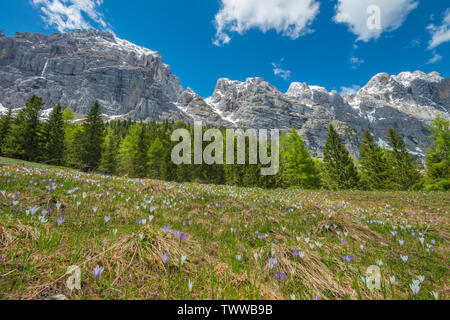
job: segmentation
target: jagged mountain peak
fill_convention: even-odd
[[[439,72],[434,71],[427,74],[421,71],[416,71],[412,72],[403,72],[395,76],[391,77],[398,82],[400,82],[404,87],[410,86],[413,81],[420,80],[430,82],[439,82],[443,80],[443,76],[442,78]]]
[[[313,85],[309,85],[306,83],[296,82],[292,82],[289,87],[288,91],[285,93],[289,96],[296,97],[301,97],[305,95],[311,95],[315,91],[325,94],[330,94],[330,93],[326,88],[319,86]]]
[[[10,105],[14,108],[22,107],[31,94],[35,94],[43,98],[47,109],[59,103],[65,106],[70,106],[78,113],[87,113],[95,100],[99,100],[104,114],[112,116],[125,115],[132,118],[143,119],[149,118],[160,119],[177,117],[178,110],[174,104],[183,92],[179,79],[171,73],[169,66],[163,63],[161,55],[157,52],[133,44],[110,33],[93,30],[75,30],[68,33],[42,34],[24,33],[17,32],[14,37],[0,37],[0,102],[4,105]]]
[[[231,94],[244,94],[247,92],[264,91],[264,90],[272,92],[279,92],[279,90],[261,77],[255,77],[251,78],[247,78],[244,82],[235,80],[231,80],[227,78],[220,78],[217,82],[215,90],[213,97],[218,95],[222,95],[227,92]]]
[[[334,90],[330,92],[326,88],[299,82],[291,83],[287,92],[283,93],[262,78],[257,77],[239,81],[224,78],[218,79],[214,93],[210,98],[204,99],[188,87],[183,91],[178,78],[172,74],[168,65],[164,64],[160,53],[141,47],[119,38],[112,33],[93,30],[77,30],[64,34],[50,34],[16,33],[15,37],[6,37],[0,31],[0,113],[5,113],[7,105],[19,110],[32,94],[42,97],[45,103],[43,116],[48,115],[50,108],[59,103],[73,108],[76,113],[86,114],[95,100],[99,100],[103,111],[110,119],[127,118],[142,120],[181,120],[187,122],[200,120],[209,125],[288,130],[294,128],[298,130],[313,154],[320,156],[325,144],[327,129],[330,122],[342,129],[342,139],[353,154],[358,155],[359,138],[366,128],[370,129],[378,141],[383,141],[387,128],[392,125],[403,136],[409,149],[421,155],[429,143],[427,126],[438,113],[449,119],[450,99],[450,78],[444,78],[437,72],[425,73],[421,71],[405,72],[392,76],[386,73],[377,74],[354,96],[341,96]]]
[[[410,87],[413,83],[418,82],[437,83],[443,81],[444,79],[439,73],[434,71],[427,74],[420,70],[412,72],[402,72],[397,75],[390,75],[387,73],[380,73],[371,78],[365,87],[365,89],[378,86],[386,86],[399,85],[405,88]],[[393,82],[397,82],[394,85]]]
[[[389,106],[418,118],[428,121],[432,121],[437,114],[441,113],[445,117],[449,117],[448,113],[450,109],[450,78],[444,78],[437,72],[432,72],[427,74],[421,71],[414,72],[403,72],[397,75],[392,76],[386,73],[382,73],[378,74],[371,79],[365,87],[358,92],[355,104],[370,104],[375,107],[380,107]]]

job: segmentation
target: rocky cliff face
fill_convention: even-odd
[[[65,106],[71,106],[77,113],[86,113],[97,98],[100,102],[106,115],[125,115],[137,119],[185,119],[173,103],[182,93],[179,79],[170,72],[169,66],[165,65],[159,53],[132,44],[107,33],[92,30],[90,31],[74,31],[70,33],[48,35],[24,33],[16,33],[15,38],[0,36],[0,101],[4,106],[21,107],[32,93],[43,98],[48,108],[60,102]]]
[[[386,145],[385,137],[387,129],[392,126],[402,135],[411,153],[423,159],[429,142],[428,137],[430,133],[427,127],[439,113],[449,120],[450,102],[450,78],[444,78],[435,72],[428,74],[417,71],[413,73],[405,72],[393,77],[386,74],[379,74],[372,78],[367,85],[355,95],[340,96],[336,91],[328,92],[325,88],[296,82],[292,83],[285,94],[260,78],[250,78],[243,82],[219,79],[213,96],[206,99],[196,98],[193,103],[189,101],[179,101],[179,105],[196,120],[203,120],[215,125],[250,128],[276,128],[284,130],[298,129],[314,156],[321,156],[325,145],[328,124],[332,123],[337,127],[347,147],[357,157],[360,143],[359,138],[368,127],[382,147]],[[199,104],[203,105],[201,115],[194,112]],[[219,124],[216,119],[222,120]]]
[[[285,94],[261,78],[250,78],[243,82],[219,79],[213,96],[205,99],[189,88],[183,91],[179,80],[164,63],[159,53],[134,45],[111,34],[92,30],[49,35],[17,33],[14,38],[4,36],[0,31],[0,113],[5,111],[6,106],[21,108],[32,94],[42,97],[48,109],[60,102],[63,106],[70,106],[78,113],[86,113],[96,99],[102,104],[102,112],[109,116],[145,120],[178,120],[190,122],[201,119],[205,124],[216,126],[268,129],[298,130],[314,155],[322,156],[329,123],[333,123],[338,129],[346,145],[354,155],[358,155],[359,138],[367,127],[371,130],[381,145],[385,144],[384,138],[388,127],[392,126],[401,133],[412,153],[422,158],[429,143],[427,127],[438,113],[449,119],[450,99],[450,78],[443,78],[437,73],[405,72],[393,77],[384,73],[376,75],[354,96],[340,96],[336,91],[328,92],[325,88],[294,82]]]

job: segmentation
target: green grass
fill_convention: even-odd
[[[38,168],[59,169],[57,168],[62,169],[70,171],[74,170],[69,168],[63,167],[59,167],[40,163],[30,162],[22,160],[8,158],[0,157],[0,166],[11,166],[16,165],[28,167],[33,168]]]
[[[450,193],[402,192],[381,193],[352,191],[348,192],[250,189],[224,186],[172,183],[103,176],[0,158],[0,164],[8,164],[0,169],[0,236],[0,299],[45,299],[61,293],[69,299],[292,299],[311,299],[316,296],[322,299],[434,299],[432,291],[439,293],[439,299],[447,299],[449,286],[448,255]],[[378,264],[381,270],[381,289],[369,290],[362,280],[368,267]],[[81,269],[81,290],[70,291],[66,286],[68,268],[74,265]],[[425,276],[417,295],[413,295],[410,285],[419,276]],[[98,265],[105,270],[96,281],[93,270]],[[173,229],[187,235],[187,239],[176,238]],[[271,269],[268,259],[276,259],[277,263]],[[168,263],[163,262],[163,253],[169,253]],[[31,207],[40,207],[34,215],[29,212]],[[166,234],[162,229],[169,225],[172,231]],[[44,219],[39,218],[44,210],[49,210]],[[293,249],[305,255],[295,257]],[[405,264],[399,255],[409,257]],[[344,260],[345,256],[351,256],[351,263]],[[57,218],[65,218],[59,227]],[[395,276],[395,283],[389,281],[389,276]],[[145,225],[136,222],[143,219],[147,220]],[[112,219],[105,224],[105,215]],[[286,274],[281,280],[277,273]],[[189,292],[189,281],[194,283]]]

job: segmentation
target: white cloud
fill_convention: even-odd
[[[428,64],[433,64],[441,61],[443,57],[439,54],[438,54],[435,52],[433,52],[433,56],[431,57],[427,63]]]
[[[350,59],[350,63],[352,64],[352,68],[356,69],[358,67],[364,63],[365,62],[364,60],[354,56],[353,55]]]
[[[49,26],[55,27],[60,32],[64,32],[75,29],[85,29],[92,28],[91,21],[101,28],[106,29],[109,25],[105,22],[103,14],[100,12],[100,8],[103,3],[103,0],[31,0],[34,5],[39,8],[42,14],[41,16],[45,23]]]
[[[445,42],[446,42],[450,41],[450,9],[447,9],[445,13],[442,25],[436,27],[433,23],[426,28],[431,32],[432,38],[429,43],[429,47],[428,47],[430,50],[435,48]]]
[[[340,94],[341,95],[349,95],[347,94],[355,95],[357,94],[360,89],[361,91],[361,87],[357,85],[353,85],[350,87],[341,87]]]
[[[292,75],[290,70],[282,69],[281,67],[281,63],[274,63],[276,62],[272,63],[274,75],[278,76],[285,80],[286,80],[290,79]],[[283,61],[284,59],[280,60]]]
[[[253,28],[259,29],[263,32],[270,30],[275,30],[279,33],[292,39],[297,39],[303,34],[311,32],[310,26],[316,16],[319,12],[319,2],[315,0],[221,0],[221,10],[215,15],[216,36],[213,44],[218,46],[229,43],[231,40],[229,33],[236,32],[241,35]]]
[[[390,32],[400,27],[406,19],[409,13],[418,6],[418,2],[414,0],[338,0],[336,7],[336,14],[333,20],[338,23],[343,23],[347,25],[352,33],[358,36],[357,41],[362,41],[367,42],[373,39],[377,39],[385,32]]]

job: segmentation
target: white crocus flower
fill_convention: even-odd
[[[414,284],[410,284],[410,287],[414,295],[417,295],[419,293],[420,289],[420,285],[417,283],[412,283]]]

